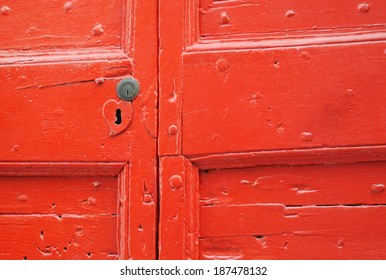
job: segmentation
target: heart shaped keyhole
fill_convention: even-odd
[[[122,122],[121,109],[117,108],[119,109],[116,109],[115,123],[116,125],[120,125]]]

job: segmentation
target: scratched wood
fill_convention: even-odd
[[[130,47],[127,51],[134,60],[133,75],[140,83],[141,91],[138,97],[133,102],[133,119],[130,127],[131,143],[125,142],[127,148],[131,150],[130,162],[126,176],[128,189],[127,198],[128,207],[127,224],[128,237],[126,243],[128,247],[128,254],[124,259],[155,259],[157,255],[157,211],[158,207],[157,170],[158,100],[157,102],[158,76],[158,5],[157,0],[149,1],[130,1],[130,14],[134,19],[132,32],[133,38],[130,39]],[[110,149],[122,153],[123,146]]]
[[[217,205],[263,203],[278,203],[288,205],[323,205],[356,204],[368,205],[375,204],[386,204],[386,193],[384,192],[386,180],[386,167],[385,162],[377,162],[373,163],[364,163],[333,165],[289,166],[264,166],[255,168],[215,170],[200,173],[200,193],[201,205]]]
[[[37,259],[41,260],[48,259],[118,259],[116,234],[117,224],[117,216],[112,214],[100,215],[91,215],[87,214],[83,215],[67,214],[60,215],[50,214],[40,214],[18,215],[0,214],[0,228],[1,232],[0,241],[0,259]]]
[[[235,205],[207,207],[201,207],[201,233],[202,241],[200,254],[201,258],[241,258],[302,259],[377,259],[386,257],[385,242],[384,238],[386,222],[385,216],[386,212],[386,206],[310,206],[288,207],[281,205]],[[246,249],[246,241],[250,242],[249,249]],[[254,240],[252,242],[250,236],[254,236]],[[224,242],[219,246],[219,240]]]
[[[162,157],[160,164],[160,208],[159,231],[159,258],[164,260],[173,259],[197,259],[199,251],[198,243],[199,233],[199,189],[198,169],[185,158],[181,156],[173,157]]]
[[[386,220],[381,216],[385,214],[386,207],[381,205],[365,206],[367,205],[351,206],[287,206],[280,204],[240,204],[238,205],[214,206],[203,206],[200,208],[201,214],[201,237],[226,236],[233,236],[274,234],[286,232],[301,231],[309,234],[314,233],[327,233],[331,231],[336,233],[343,234],[351,231],[352,229],[372,232],[374,230],[384,232],[382,229]],[[221,223],[221,227],[217,226]]]
[[[375,29],[384,29],[384,16],[385,12],[383,0],[376,0],[369,2],[352,0],[336,1],[332,2],[327,0],[319,1],[304,1],[300,0],[292,1],[272,1],[266,0],[262,1],[256,0],[223,1],[205,0],[201,0],[200,22],[201,32],[201,36],[205,37],[222,35],[222,37],[233,35],[239,37],[243,34],[254,33],[260,33],[259,36],[270,37],[280,35],[297,35],[311,31],[317,31],[325,33],[333,33],[351,30],[353,31]]]
[[[211,170],[201,172],[200,193],[201,197],[200,220],[200,258],[205,259],[382,259],[386,257],[386,250],[383,250],[386,219],[384,217],[386,209],[384,191],[385,171],[384,162],[333,165],[277,166],[265,166],[240,169]]]
[[[107,100],[114,99],[116,95],[115,88],[118,78],[106,80],[101,86],[94,81],[99,77],[119,77],[129,74],[128,59],[108,62],[68,62],[64,68],[62,64],[55,63],[49,67],[44,64],[21,66],[11,65],[7,67],[0,67],[0,73],[7,78],[1,86],[2,91],[1,114],[1,126],[4,131],[8,131],[7,137],[3,137],[0,151],[3,160],[34,161],[122,161],[129,159],[130,149],[122,150],[118,147],[126,147],[130,136],[127,132],[118,137],[109,137],[109,126],[103,114],[102,109]],[[17,110],[22,110],[23,114],[18,114]]]
[[[356,259],[385,259],[386,254],[385,245],[385,238],[381,235],[373,235],[369,233],[366,236],[354,231],[343,235],[331,236],[314,234],[301,234],[285,233],[276,235],[258,236],[213,237],[200,239],[200,259],[218,259],[222,260],[231,259],[244,259],[248,260],[259,259],[275,259],[280,260],[295,259],[330,260],[341,259],[339,260]]]
[[[211,51],[192,52],[184,54],[184,74],[183,123],[182,148],[186,156],[191,157],[214,154],[287,149],[304,149],[328,147],[384,145],[385,141],[386,121],[386,89],[383,74],[386,70],[385,53],[386,42],[363,43],[290,48],[261,49],[217,52]]]
[[[385,175],[386,88],[384,83],[386,38],[384,20],[385,8],[384,1],[363,2],[350,0],[335,2],[322,0],[317,3],[301,1],[214,0],[184,1],[173,6],[162,0],[160,4],[160,113],[159,150],[161,161],[160,255],[170,258],[185,258],[182,253],[184,225],[179,221],[186,210],[182,191],[172,191],[168,185],[171,174],[181,174],[186,170],[177,163],[173,163],[170,156],[180,154],[200,170],[199,190],[200,208],[190,216],[199,215],[200,259],[382,259],[386,258],[385,243],[385,205],[384,187]],[[173,208],[166,208],[168,202]]]
[[[18,3],[13,1],[2,1],[0,8],[0,32],[1,36],[0,45],[0,49],[21,49],[26,50],[40,48],[77,48],[107,46],[120,46],[122,38],[121,36],[122,32],[123,16],[122,10],[124,1],[119,0],[107,1],[100,0],[72,1],[61,1],[39,0],[37,1],[27,1]],[[12,26],[12,31],[11,33],[8,26]]]
[[[68,213],[80,215],[83,214],[116,214],[117,210],[117,191],[118,181],[117,177],[103,177],[98,177],[0,177],[0,213],[7,213],[28,214],[39,213],[43,214]]]
[[[386,161],[386,146],[382,145],[374,146],[345,147],[325,148],[304,149],[288,150],[276,150],[249,152],[237,153],[230,153],[196,156],[190,159],[202,170],[228,168],[239,168],[274,165],[307,165],[337,164],[350,163],[367,162]]]
[[[2,133],[0,140],[0,175],[13,177],[32,189],[14,184],[4,186],[3,206],[14,211],[25,211],[24,214],[39,213],[43,216],[64,213],[96,217],[91,227],[98,229],[92,239],[105,238],[108,250],[95,252],[97,258],[152,259],[156,258],[157,214],[157,175],[156,146],[158,110],[157,95],[158,57],[158,4],[156,0],[148,1],[115,0],[111,1],[53,1],[40,0],[27,3],[5,2],[0,4],[0,75],[1,79],[0,125]],[[131,75],[139,81],[141,90],[137,98],[129,104],[120,100],[116,93],[117,82]],[[98,190],[91,185],[94,181],[80,177],[85,176],[96,177],[97,175],[113,177],[101,179],[105,185]],[[69,228],[58,232],[56,238],[71,239],[71,221],[62,225]],[[131,115],[131,122],[125,122],[123,127],[114,119],[119,108],[123,116]],[[114,227],[97,215],[114,215],[119,218]],[[62,258],[89,258],[85,250],[76,255],[63,254]],[[59,179],[68,176],[74,178],[60,184]],[[118,128],[119,134],[111,135],[111,127]],[[20,191],[15,198],[11,188]],[[1,249],[7,239],[0,239]],[[7,229],[10,233],[15,230],[11,226]],[[113,184],[119,185],[118,190],[113,188]],[[45,257],[38,254],[33,258]],[[49,227],[56,227],[54,221]],[[114,241],[114,247],[107,245]],[[31,228],[35,223],[30,219]],[[105,104],[114,105],[107,108]],[[74,184],[79,179],[79,185]]]
[[[76,163],[72,162],[63,163],[57,162],[0,162],[0,175],[3,176],[117,176],[122,170],[125,163],[121,162],[106,162],[102,163],[94,162],[80,162]]]
[[[2,234],[0,241],[0,259],[86,259],[90,258],[97,259],[118,258],[117,237],[116,231],[118,219],[118,204],[117,200],[118,182],[118,177],[108,177],[97,176],[93,177],[0,177],[0,230]]]
[[[184,37],[183,26],[185,18],[184,15],[184,1],[178,1],[171,5],[169,1],[159,0],[160,10],[160,15],[159,19],[160,31],[160,41],[159,68],[160,72],[159,83],[160,102],[159,119],[159,155],[173,155],[180,154],[181,150],[181,119],[182,79],[181,58],[180,54],[183,50],[184,46]],[[169,32],[175,27],[180,27],[174,29],[176,32]],[[174,15],[172,18],[167,15],[170,13]]]

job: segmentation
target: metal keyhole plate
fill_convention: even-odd
[[[139,92],[140,86],[139,88],[139,83],[136,79],[132,77],[128,77],[120,81],[117,86],[116,90],[117,94],[121,99],[125,100],[130,101],[134,100],[137,96]]]

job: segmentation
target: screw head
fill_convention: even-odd
[[[176,125],[173,125],[169,126],[168,130],[168,134],[170,135],[174,135],[177,134],[178,130],[177,126]]]
[[[122,79],[118,84],[116,88],[116,90],[118,97],[122,99],[127,101],[131,101],[135,99],[137,97],[140,88],[138,80],[132,77],[127,77],[129,78]]]
[[[177,175],[174,175],[170,177],[169,182],[172,189],[180,189],[182,186],[182,180],[181,176]]]

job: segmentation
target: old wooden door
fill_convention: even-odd
[[[1,131],[0,150],[0,259],[99,259],[156,258],[156,187],[157,71],[157,1],[115,0],[54,1],[50,0],[24,1],[5,1],[0,1],[0,127]],[[133,102],[125,102],[119,99],[116,93],[116,86],[120,79],[132,76],[140,81],[140,95]]]
[[[359,259],[386,258],[386,195],[384,191],[386,182],[386,34],[385,23],[386,5],[384,0],[374,0],[366,2],[350,0],[336,1],[185,0],[172,5],[166,0],[160,0],[160,117],[159,136],[160,172],[160,258],[245,259]]]

